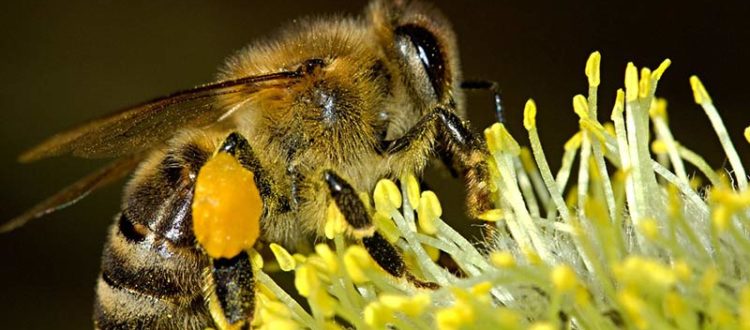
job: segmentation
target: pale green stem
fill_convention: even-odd
[[[290,308],[296,318],[305,326],[312,328],[316,327],[316,322],[311,315],[306,312],[297,302],[297,301],[290,296],[269,277],[266,273],[258,269],[256,275],[259,281],[271,291],[276,297],[280,301]]]
[[[745,170],[720,116],[712,103],[708,102],[701,103],[701,105],[708,117],[716,133],[732,167],[740,190],[743,191],[747,189],[748,182]]]
[[[664,119],[664,118],[655,116],[652,119],[656,133],[659,139],[664,142],[671,163],[674,168],[676,174],[679,179],[686,182],[689,182],[686,171],[678,150],[677,145],[669,128]]]
[[[719,177],[716,173],[706,161],[699,155],[695,153],[689,149],[683,146],[679,146],[678,151],[680,156],[694,166],[710,181],[711,185],[716,187],[721,185],[721,181]]]

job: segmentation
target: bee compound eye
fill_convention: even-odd
[[[397,27],[395,31],[396,36],[407,37],[413,46],[414,50],[414,54],[402,54],[406,56],[416,56],[422,65],[437,98],[440,99],[443,95],[446,78],[445,58],[441,49],[439,40],[434,34],[425,28],[414,24],[408,24]]]

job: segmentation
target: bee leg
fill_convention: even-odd
[[[246,139],[240,134],[236,132],[232,132],[226,138],[219,149],[232,155],[237,158],[241,165],[252,172],[254,176],[255,183],[264,201],[265,208],[272,211],[275,214],[288,212],[297,207],[296,199],[292,198],[273,189],[274,183],[268,175],[266,171],[261,165],[254,152]],[[297,193],[293,189],[292,193]]]
[[[210,258],[210,264],[204,275],[204,281],[206,298],[209,303],[209,311],[217,329],[249,329],[253,316],[255,304],[255,291],[252,265],[247,252],[242,250],[234,256],[226,255],[212,255],[207,249],[207,253]],[[261,218],[266,214],[269,208],[277,210],[284,200],[272,190],[273,184],[260,164],[247,140],[241,134],[233,132],[226,137],[219,147],[218,152],[228,154],[235,158],[242,167],[252,172],[255,185],[263,202],[262,206],[265,210]],[[262,219],[250,219],[258,222]]]
[[[392,164],[411,164],[405,168],[422,168],[423,164],[412,165],[414,161],[425,161],[430,154],[441,150],[449,155],[454,167],[458,169],[463,176],[467,189],[467,211],[470,216],[476,218],[486,211],[491,210],[493,206],[491,195],[489,171],[487,163],[489,153],[481,136],[472,132],[469,128],[467,123],[462,120],[452,111],[438,106],[435,110],[425,116],[403,136],[391,142],[386,151],[392,158]]]
[[[418,287],[433,289],[437,289],[438,285],[434,283],[422,281],[409,272],[401,255],[381,234],[374,230],[374,226],[366,209],[353,187],[342,178],[332,171],[324,171],[324,178],[326,182],[330,193],[339,209],[348,223],[354,230],[355,236],[360,237],[361,243],[379,266],[394,277],[404,278],[413,284]]]
[[[504,113],[501,96],[499,90],[498,83],[494,81],[484,80],[478,80],[476,81],[463,81],[460,86],[463,89],[475,89],[488,90],[493,96],[494,103],[497,120],[501,123],[505,123]]]
[[[232,132],[227,137],[219,148],[220,151],[224,151],[237,158],[240,163],[254,174],[255,183],[264,199],[275,195],[271,188],[273,184],[270,180],[265,171],[261,166],[254,152],[246,139],[240,134],[236,132]]]
[[[252,267],[248,254],[244,251],[230,259],[223,258],[213,259],[210,270],[207,274],[210,278],[206,278],[210,313],[218,329],[249,329],[253,316],[255,303],[254,296],[254,283]]]

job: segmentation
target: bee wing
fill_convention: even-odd
[[[29,221],[61,209],[73,204],[77,202],[93,191],[116,181],[131,172],[143,158],[143,153],[123,157],[94,172],[66,187],[52,196],[41,202],[22,214],[1,225],[0,226],[0,233],[8,232],[23,225]]]
[[[219,121],[246,102],[252,94],[262,90],[287,87],[295,82],[300,76],[299,72],[285,71],[271,74],[247,77],[210,84],[183,91],[113,113],[56,135],[24,153],[18,159],[24,163],[52,156],[68,154],[86,158],[103,158],[130,154],[144,150],[171,137],[177,129],[189,127],[204,127]]]

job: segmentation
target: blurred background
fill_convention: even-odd
[[[297,17],[337,13],[357,15],[365,5],[365,1],[137,1],[11,1],[0,4],[0,140],[0,188],[0,222],[11,218],[62,187],[106,162],[61,157],[21,166],[14,160],[19,153],[52,134],[85,120],[148,99],[211,81],[216,69],[229,54]],[[666,57],[674,61],[659,85],[659,95],[669,99],[670,121],[676,138],[702,155],[716,168],[727,165],[719,144],[702,110],[693,101],[688,76],[698,74],[709,90],[746,165],[750,165],[750,149],[741,132],[750,122],[747,92],[750,26],[746,20],[750,11],[745,3],[699,1],[688,7],[687,2],[607,4],[599,1],[544,4],[527,4],[502,1],[437,1],[436,5],[450,18],[457,33],[465,78],[496,79],[501,87],[509,129],[521,143],[526,145],[521,113],[526,98],[534,97],[539,108],[538,123],[547,155],[556,169],[565,140],[578,129],[571,105],[572,96],[588,91],[583,68],[590,51],[602,52],[602,84],[600,88],[600,117],[608,119],[616,88],[621,87],[627,61],[654,69]],[[90,328],[93,292],[105,231],[118,209],[122,182],[92,195],[73,207],[48,216],[11,233],[0,236],[0,318],[4,328],[36,329],[59,328]],[[461,183],[437,172],[428,179],[443,201],[446,219],[476,235],[462,215],[462,204]],[[469,116],[477,132],[493,122],[491,96],[478,91],[470,94]]]

